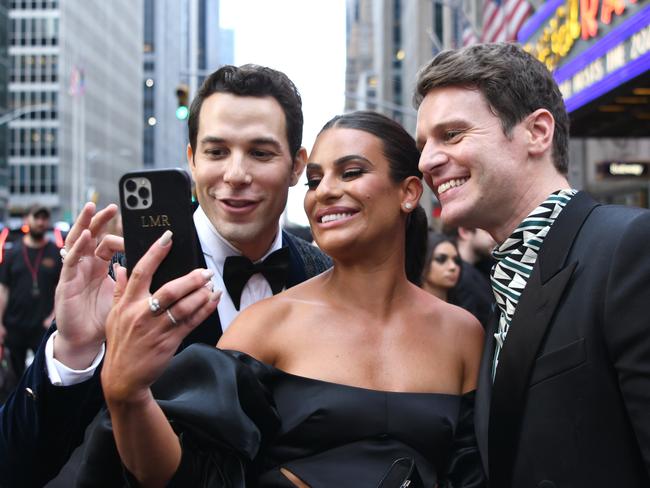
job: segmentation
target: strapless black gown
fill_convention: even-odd
[[[295,487],[279,470],[285,468],[313,488],[377,487],[393,462],[399,458],[412,458],[424,487],[483,487],[484,481],[474,437],[472,420],[473,392],[462,396],[436,393],[407,393],[379,391],[349,386],[292,375],[238,352],[226,352],[196,344],[179,354],[152,390],[180,438],[183,449],[182,463],[169,486],[184,487]],[[89,434],[79,486],[129,486],[130,475],[123,472],[116,454],[108,419],[106,415],[96,420]]]

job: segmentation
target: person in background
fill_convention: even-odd
[[[27,352],[37,350],[46,331],[52,321],[54,313],[54,293],[58,282],[61,269],[61,263],[57,246],[45,235],[50,226],[50,209],[44,206],[35,204],[28,211],[24,221],[28,227],[27,233],[8,250],[3,261],[0,265],[0,343],[6,347],[13,370],[18,378],[24,373]]]
[[[454,240],[450,237],[443,234],[434,233],[429,235],[427,259],[423,270],[422,279],[422,288],[442,300],[454,304],[458,304],[452,291],[459,281],[461,273],[461,260],[458,249]]]
[[[481,229],[473,228],[459,227],[451,234],[457,236],[456,240],[460,257],[462,258],[460,278],[453,292],[456,304],[467,310],[477,318],[485,328],[488,324],[492,312],[496,304],[490,283],[490,271],[495,262],[491,254],[496,244],[494,240],[489,233]]]

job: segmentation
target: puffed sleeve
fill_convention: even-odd
[[[162,376],[152,387],[152,392],[180,440],[182,448],[182,456],[180,466],[168,486],[225,487],[244,487],[251,467],[256,456],[279,427],[279,420],[271,394],[264,384],[266,377],[272,373],[269,367],[242,353],[231,351],[223,351],[204,345],[192,345],[176,356]],[[107,411],[103,411],[95,420],[87,432],[82,466],[77,482],[79,487],[138,486],[124,469],[118,456]]]
[[[474,430],[474,414],[475,390],[462,395],[459,411],[459,415],[453,441],[446,475],[440,483],[440,488],[485,488],[486,480],[483,470]]]

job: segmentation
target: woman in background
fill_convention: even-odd
[[[453,289],[459,281],[462,263],[455,241],[452,238],[442,234],[432,234],[429,238],[429,242],[428,246],[429,250],[422,277],[422,288],[430,293],[447,302],[455,304],[453,297]]]

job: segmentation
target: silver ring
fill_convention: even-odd
[[[59,253],[61,257],[61,260],[63,263],[68,252],[67,251],[65,248],[61,248],[59,252]]]
[[[150,297],[148,298],[150,311],[154,314],[156,314],[161,308],[160,303],[158,299],[152,296],[148,296]]]
[[[174,325],[175,326],[179,324],[172,314],[170,310],[171,309],[166,309],[165,311],[173,326]]]

